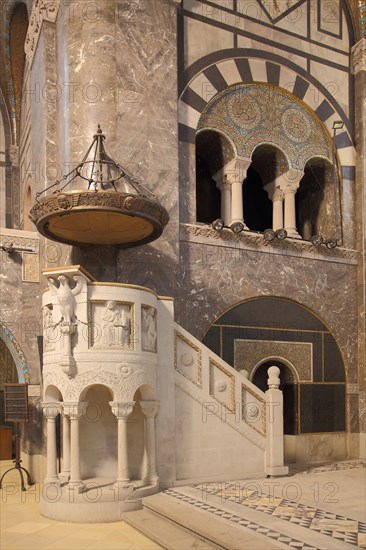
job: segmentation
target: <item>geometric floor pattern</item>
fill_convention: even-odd
[[[366,548],[366,523],[349,518],[341,515],[289,500],[278,498],[254,491],[245,491],[245,494],[241,491],[239,482],[231,482],[231,483],[199,485],[194,486],[202,491],[203,487],[206,493],[221,497],[222,501],[226,500],[234,502],[266,514],[271,515],[312,530],[348,543],[360,548]]]
[[[284,535],[273,529],[264,526],[252,521],[243,518],[227,511],[203,502],[201,500],[182,494],[176,489],[169,489],[163,492],[170,496],[183,501],[200,509],[214,514],[236,525],[246,528],[270,538],[272,540],[283,544],[291,548],[299,550],[319,550],[319,549],[306,543],[289,536]]]

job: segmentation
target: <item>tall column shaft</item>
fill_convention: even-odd
[[[225,225],[229,225],[231,214],[230,216],[231,210],[231,185],[225,182],[222,184],[221,191],[221,218],[224,222]]]
[[[145,458],[145,469],[143,479],[144,483],[152,483],[158,481],[158,475],[156,469],[156,455],[155,432],[155,417],[158,411],[159,406],[159,402],[155,401],[141,401],[140,405],[145,418],[145,450],[144,454]]]
[[[46,418],[47,426],[46,424],[47,436],[47,471],[45,481],[45,483],[59,483],[57,468],[57,453],[56,430],[56,419],[61,409],[60,403],[56,402],[54,403],[43,403],[43,412]]]
[[[289,237],[298,238],[302,238],[297,231],[296,224],[296,209],[295,196],[301,180],[304,174],[303,172],[291,169],[282,175],[280,187],[284,194],[284,227],[286,230]]]
[[[244,224],[243,201],[243,185],[242,181],[232,181],[232,199],[231,220],[231,224],[236,222],[240,222]]]
[[[127,422],[129,416],[132,412],[135,404],[134,400],[131,402],[109,402],[113,413],[118,418],[118,467],[116,484],[124,486],[128,482],[130,481],[130,476],[128,458]]]
[[[273,230],[275,231],[279,229],[283,229],[284,225],[283,212],[283,204],[284,194],[280,189],[276,189],[273,195]]]
[[[85,404],[78,402],[76,403],[64,403],[64,412],[70,419],[70,476],[69,483],[70,487],[77,486],[80,493],[84,487],[81,480],[80,457],[79,425],[79,418],[82,414]]]
[[[67,415],[63,414],[62,419],[62,460],[63,458],[62,465],[62,476],[67,482],[70,477],[70,419]]]

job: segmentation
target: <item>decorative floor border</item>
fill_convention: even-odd
[[[186,503],[216,515],[235,524],[251,530],[257,533],[265,536],[275,541],[283,544],[291,548],[299,550],[321,550],[316,547],[309,545],[309,544],[294,538],[280,533],[273,529],[260,525],[255,522],[246,519],[198,500],[180,493],[173,489],[169,489],[163,492],[174,498],[181,500]]]
[[[205,493],[218,496],[225,500],[231,501],[249,508],[309,529],[355,546],[359,548],[366,548],[366,523],[338,514],[289,500],[272,496],[254,491],[246,491],[244,496],[240,490],[240,482],[227,482],[220,484],[208,484],[204,486]],[[193,487],[202,490],[202,485],[198,484]],[[256,502],[253,502],[254,497]]]

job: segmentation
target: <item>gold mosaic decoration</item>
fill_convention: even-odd
[[[307,382],[312,381],[312,344],[301,342],[287,342],[263,340],[235,340],[235,368],[239,370],[244,369],[250,374],[257,365],[268,358],[278,359],[282,358],[293,365],[301,382]]]
[[[224,133],[234,142],[239,156],[250,158],[255,148],[260,144],[266,143],[271,144],[281,149],[287,157],[291,168],[302,171],[307,161],[313,157],[325,157],[332,163],[332,142],[331,137],[318,117],[304,102],[277,86],[267,83],[253,83],[249,84],[237,84],[216,95],[206,106],[199,121],[198,129],[207,129],[216,130]]]

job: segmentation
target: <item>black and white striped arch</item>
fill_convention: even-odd
[[[300,75],[297,66],[290,67],[291,63],[284,65],[278,62],[273,62],[257,57],[236,57],[219,59],[207,66],[202,68],[193,74],[194,69],[203,64],[205,60],[201,60],[185,72],[183,81],[181,85],[182,92],[180,98],[178,111],[179,119],[179,139],[184,142],[195,143],[196,131],[201,114],[209,101],[218,93],[232,85],[240,83],[261,82],[269,83],[280,86],[303,101],[312,108],[331,134],[333,134],[332,125],[335,120],[342,120],[345,124],[344,129],[334,138],[341,164],[344,178],[353,180],[355,175],[355,151],[351,137],[352,127],[341,106],[334,100],[332,87],[333,83],[329,83],[327,88]]]

